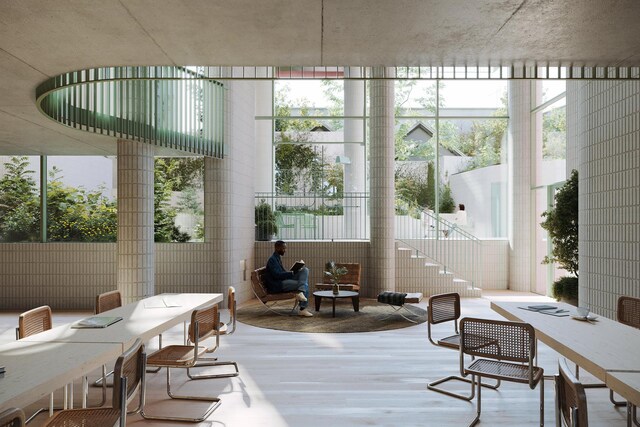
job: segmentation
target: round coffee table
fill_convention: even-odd
[[[332,301],[332,317],[336,318],[335,317],[335,305],[336,299],[343,298],[351,298],[353,307],[355,312],[359,312],[359,293],[351,291],[340,291],[337,295],[333,294],[333,291],[317,291],[313,292],[315,300],[315,312],[319,311],[322,299],[323,298],[330,298]]]

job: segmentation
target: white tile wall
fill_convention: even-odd
[[[509,279],[509,288],[518,291],[532,291],[531,274],[531,190],[531,120],[530,116],[531,96],[531,88],[529,80],[511,80],[509,84],[509,101],[508,158],[509,181],[510,188],[509,195],[511,206],[508,223],[508,232],[510,244]]]
[[[579,128],[572,143],[578,145],[579,197],[579,233],[580,301],[598,313],[614,318],[618,295],[629,295],[640,297],[640,83],[636,81],[585,81],[581,82],[568,82],[567,104],[577,104],[577,120]]]
[[[230,285],[236,286],[238,301],[252,297],[249,284],[250,272],[253,267],[254,235],[253,207],[254,197],[252,171],[256,160],[253,155],[254,131],[254,99],[253,82],[228,82],[225,133],[228,149],[227,157],[220,162],[226,162],[225,173],[229,178],[221,188],[218,181],[211,196],[209,188],[205,190],[209,196],[207,203],[226,203],[230,206],[229,217],[223,222],[228,233],[223,241],[216,239],[215,243],[155,244],[155,292],[218,292]],[[54,310],[71,309],[93,309],[96,294],[117,288],[116,243],[24,243],[0,244],[0,310],[22,311],[43,304],[51,305]],[[243,272],[240,266],[240,260],[246,260],[247,272]],[[221,265],[218,259],[223,255],[227,261]],[[204,206],[209,211],[213,206]]]

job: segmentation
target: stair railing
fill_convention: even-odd
[[[455,277],[469,282],[472,288],[482,288],[482,241],[455,223],[442,218],[434,212],[396,196],[396,239],[417,252],[416,253],[442,266],[445,273],[453,273]]]

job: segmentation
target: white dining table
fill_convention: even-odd
[[[562,317],[521,309],[532,305],[541,305],[528,302],[494,302],[490,303],[492,309],[509,320],[530,323],[536,331],[536,338],[602,381],[612,390],[637,407],[640,403],[640,330],[601,316],[593,321],[575,320],[571,315],[576,313],[576,307],[563,303],[550,303],[559,310],[566,310],[567,316]],[[626,425],[632,425],[629,418]]]
[[[5,373],[0,376],[0,411],[12,407],[22,408],[64,387],[75,379],[81,377],[105,364],[113,362],[122,352],[120,343],[92,343],[40,342],[28,342],[20,340],[0,346],[0,365],[5,366]]]
[[[39,399],[106,364],[110,364],[139,338],[146,341],[174,326],[184,322],[188,322],[194,309],[221,302],[224,295],[217,293],[160,294],[101,313],[99,316],[120,317],[123,319],[105,328],[77,329],[70,323],[0,346],[0,366],[5,366],[6,372],[0,376],[0,410],[12,407],[23,407]]]
[[[132,345],[138,337],[145,342],[167,330],[183,322],[188,322],[194,309],[204,306],[218,303],[222,301],[224,295],[217,293],[183,293],[179,294],[161,294],[153,296],[104,312],[99,315],[105,317],[120,317],[124,319],[105,328],[91,329],[76,329],[72,327],[72,323],[62,325],[40,333],[24,338],[20,341],[42,342],[120,343],[123,352]]]

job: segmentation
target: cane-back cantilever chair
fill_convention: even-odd
[[[45,305],[32,309],[20,314],[18,321],[18,326],[16,329],[16,339],[21,339],[46,331],[52,328],[52,312],[49,306]],[[54,408],[53,402],[54,396],[51,392],[49,400],[49,407],[45,408],[40,408],[26,419],[26,423],[30,423],[36,416],[45,411],[49,411],[50,417],[53,413],[54,409],[62,409],[60,408]]]
[[[134,399],[136,394],[139,394],[139,401],[135,410],[128,413],[136,413],[142,411],[144,405],[145,393],[144,383],[145,375],[145,363],[146,357],[143,344],[138,338],[133,346],[127,350],[117,359],[114,369],[114,382],[112,402],[112,406],[108,407],[64,410],[47,420],[43,427],[103,426],[113,426],[117,424],[121,427],[126,426],[127,407]]]
[[[115,290],[96,295],[95,309],[94,310],[95,314],[99,314],[122,306],[122,296],[120,290]],[[103,365],[103,375],[94,382],[94,386],[102,386],[104,383],[102,402],[97,406],[102,406],[106,401],[106,391],[105,387],[111,387],[113,384],[107,384],[105,380],[109,376],[113,375],[113,371],[106,373],[106,366]]]
[[[526,384],[532,389],[540,386],[540,426],[544,425],[544,372],[542,368],[534,365],[536,346],[535,329],[529,324],[525,323],[473,318],[463,318],[460,322],[460,371],[463,376],[471,375],[477,391],[477,415],[471,423],[470,427],[475,425],[479,422],[481,413],[481,389],[480,382],[483,377]],[[476,357],[469,365],[465,365],[465,355]]]
[[[234,333],[236,328],[236,311],[235,288],[230,286],[228,289],[227,304],[229,312],[229,319],[226,323],[222,322],[218,322],[218,328],[216,332],[219,335],[230,335]],[[187,374],[190,379],[199,379],[222,378],[234,377],[239,375],[239,370],[236,361],[217,361],[217,358],[210,358],[200,357],[200,361],[209,361],[216,362],[206,366],[234,366],[235,372],[231,373],[204,375],[203,374],[197,375],[191,374],[190,368],[187,368]],[[193,324],[189,324],[189,334],[191,337]],[[207,352],[211,353],[216,350],[217,345]]]
[[[566,359],[560,357],[559,364],[559,373],[554,377],[555,381],[556,397],[556,426],[561,427],[564,425],[568,427],[588,427],[587,401],[584,387],[574,375],[569,368]]]
[[[617,304],[617,320],[621,323],[635,328],[640,329],[640,298],[628,296],[619,296]],[[616,406],[626,406],[628,402],[620,401],[616,401],[614,398],[614,394],[612,390],[610,390],[610,401]],[[635,406],[633,408],[633,420],[636,426],[640,426],[640,421],[637,419],[636,414],[637,410]]]
[[[18,408],[10,408],[0,413],[0,427],[21,427],[25,425],[25,415],[23,411]]]
[[[141,415],[147,419],[189,422],[202,422],[221,404],[220,399],[216,397],[176,395],[171,391],[171,370],[177,368],[184,369],[207,366],[215,366],[215,362],[201,361],[201,356],[216,349],[219,343],[219,336],[217,332],[219,321],[217,305],[211,305],[193,311],[191,317],[191,326],[189,330],[189,341],[194,344],[184,345],[171,345],[164,347],[149,355],[147,359],[147,365],[166,369],[167,394],[172,399],[195,400],[212,402],[202,416],[196,418],[158,415],[150,414],[141,409]],[[202,341],[215,337],[215,347],[209,347],[202,345]]]
[[[458,293],[448,293],[431,296],[429,299],[427,325],[428,339],[434,345],[451,349],[458,351],[460,346],[460,335],[458,329],[458,321],[460,317],[460,297]],[[427,385],[428,389],[453,397],[469,401],[473,399],[475,395],[475,391],[471,379],[455,375],[451,375],[432,382]],[[446,322],[453,322],[455,334],[439,339],[436,342],[432,336],[432,326]],[[471,384],[470,395],[465,395],[453,392],[437,386],[444,383],[453,380]],[[494,385],[482,383],[482,386],[493,389],[497,389],[500,385],[500,379]]]

